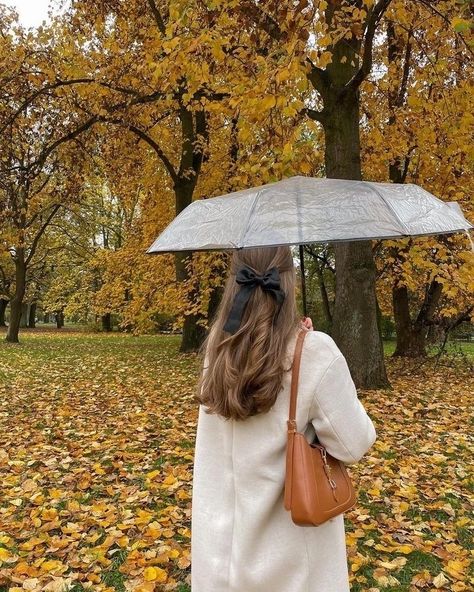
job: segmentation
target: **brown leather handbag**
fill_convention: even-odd
[[[353,507],[357,499],[356,492],[343,462],[331,456],[316,437],[313,443],[309,443],[303,433],[296,431],[296,423],[295,418],[299,371],[302,349],[305,336],[308,330],[302,328],[297,337],[292,368],[289,418],[287,422],[288,430],[284,500],[285,509],[291,512],[292,521],[298,526],[317,526]]]

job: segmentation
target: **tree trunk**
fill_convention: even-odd
[[[322,124],[325,135],[325,172],[327,178],[362,180],[360,149],[360,85],[371,70],[372,40],[380,17],[388,3],[383,0],[374,5],[374,14],[367,20],[362,63],[359,58],[363,37],[354,30],[352,36],[339,39],[328,48],[333,58],[324,70],[312,65],[307,78],[322,98],[323,108],[318,111],[307,109],[308,116]],[[390,388],[385,368],[383,347],[377,320],[377,308],[375,287],[376,269],[370,240],[336,242],[334,245],[336,276],[336,291],[331,334],[347,360],[354,382],[358,388]],[[347,5],[341,0],[336,0],[326,4],[325,17],[329,30],[335,29]]]
[[[101,319],[102,323],[102,330],[105,332],[111,332],[112,330],[111,315],[111,313],[107,313],[103,315],[102,315]]]
[[[383,348],[383,341],[382,320],[382,312],[379,305],[378,301],[376,296],[376,312],[377,324],[379,335],[379,337]]]
[[[435,345],[441,343],[445,339],[447,328],[444,324],[433,324],[435,323],[429,325],[426,334],[425,338],[426,344]],[[448,324],[449,327],[449,321]]]
[[[198,325],[197,322],[201,316],[194,314],[185,316],[181,343],[180,348],[180,352],[188,352],[197,350],[205,337],[206,331],[202,325]],[[195,185],[193,181],[182,181],[175,185],[176,205],[176,216],[192,202],[192,197]],[[186,267],[186,263],[192,256],[192,252],[188,251],[184,251],[175,253],[175,260],[176,278],[178,282],[183,282],[189,280],[189,273]],[[198,286],[188,294],[190,300],[198,296]]]
[[[336,296],[332,320],[332,336],[348,362],[354,382],[358,388],[387,388],[389,384],[385,369],[383,348],[377,318],[377,307],[375,287],[376,269],[370,240],[334,243],[336,274]],[[332,105],[323,121],[325,136],[325,157],[326,177],[333,178],[361,180],[359,117],[359,91],[345,93],[342,97],[336,93],[331,97],[331,88],[328,88],[325,104]]]
[[[64,312],[62,311],[60,311],[56,313],[56,325],[57,329],[60,329],[64,327]]]
[[[210,326],[213,322],[223,295],[224,290],[224,286],[222,285],[212,289],[210,293],[207,311],[207,318]],[[222,273],[221,261],[215,266],[217,267],[212,269],[210,274],[213,279],[220,276]]]
[[[392,295],[395,322],[397,334],[397,343],[393,356],[415,357],[426,356],[426,344],[428,329],[433,322],[433,316],[442,294],[442,284],[433,279],[430,284],[426,287],[424,300],[414,323],[410,317],[408,292],[405,286],[393,288]]]
[[[43,323],[47,324],[48,323],[50,322],[50,314],[46,312],[44,313],[43,314]]]
[[[410,315],[408,291],[406,286],[397,286],[392,291],[392,298],[396,332],[396,345],[393,357],[413,357],[426,356],[424,331],[421,323],[415,328],[412,323]]]
[[[20,328],[27,328],[28,324],[28,313],[29,307],[28,303],[23,302],[21,307]]]
[[[6,327],[6,323],[5,316],[6,309],[9,302],[9,300],[4,298],[0,298],[0,327]]]
[[[26,286],[26,272],[27,268],[25,260],[25,255],[24,248],[20,247],[16,249],[15,264],[15,292],[10,303],[10,321],[6,337],[6,341],[12,343],[19,343],[19,331],[22,312],[22,307]]]
[[[354,29],[348,36],[340,37],[328,48],[333,58],[326,68],[322,69],[310,63],[307,72],[308,80],[321,97],[324,108],[317,110],[306,108],[307,116],[322,124],[325,134],[325,166],[327,178],[361,180],[359,116],[359,86],[369,73],[372,65],[372,44],[378,23],[391,0],[380,0],[373,6],[364,36]],[[332,336],[346,357],[356,386],[363,388],[379,388],[390,387],[385,369],[382,343],[379,337],[377,322],[375,284],[375,264],[370,240],[336,243],[334,247],[336,266],[336,299],[333,314]],[[246,14],[275,40],[282,41],[286,34],[273,19],[254,2],[244,2],[243,6]],[[346,20],[348,6],[361,6],[360,2],[344,2],[340,0],[325,3],[325,20],[329,31],[336,29]],[[359,68],[359,56],[363,45],[362,63]],[[310,60],[306,59],[306,67]]]
[[[28,320],[28,328],[35,328],[36,324],[36,315],[37,303],[33,301],[30,305],[29,309]]]
[[[423,324],[413,325],[410,314],[409,305],[409,295],[406,286],[395,285],[392,290],[393,311],[396,329],[396,347],[392,356],[417,357],[426,355],[425,342],[425,333]],[[397,36],[393,21],[387,21],[387,51],[389,66],[401,68],[404,41]],[[405,93],[404,85],[399,88],[394,86],[388,91],[389,117],[389,130],[396,122],[396,109],[403,105]],[[401,155],[397,155],[389,165],[389,178],[394,183],[401,184],[405,182],[408,163],[407,156],[403,160]],[[409,67],[409,45],[405,58],[405,68]],[[395,257],[401,258],[405,256],[399,251],[395,253]]]
[[[328,326],[332,326],[332,315],[330,303],[329,298],[324,279],[323,267],[316,261],[316,270],[321,297],[323,314],[324,317]]]
[[[185,352],[196,351],[199,347],[204,339],[206,334],[206,330],[202,325],[198,325],[197,322],[201,317],[196,314],[185,315],[181,344],[180,347],[180,352]],[[189,278],[189,274],[185,266],[188,257],[192,257],[190,252],[181,252],[176,254],[176,270],[177,280],[183,282]],[[190,291],[188,296],[190,301],[198,297],[198,287]]]

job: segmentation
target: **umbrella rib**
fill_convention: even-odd
[[[390,207],[385,198],[373,185],[371,182],[367,181],[361,181],[364,183],[368,184],[371,189],[381,198],[384,204],[391,214],[394,216],[401,226],[401,227],[405,229],[406,235],[411,236],[411,234],[404,222],[400,219],[397,213]]]
[[[256,205],[257,199],[260,195],[261,191],[260,192],[260,188],[256,193],[248,214],[247,219],[243,227],[243,231],[240,240],[241,246],[236,248],[243,248],[243,243],[245,236],[246,236],[251,215],[252,215]]]

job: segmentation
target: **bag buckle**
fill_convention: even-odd
[[[326,450],[323,446],[320,450],[323,461],[323,467],[330,486],[332,491],[333,496],[336,501],[339,501],[336,492],[337,484],[332,477],[331,467],[327,461],[327,454]]]
[[[293,419],[289,419],[288,421],[287,419],[288,433],[294,433],[298,430],[295,429],[297,428],[296,421]]]

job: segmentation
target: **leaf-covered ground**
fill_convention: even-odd
[[[86,335],[79,333],[35,333],[24,336],[22,346],[0,345],[0,592],[84,590],[105,591],[189,591],[192,464],[197,412],[193,397],[198,366],[196,356],[178,353],[179,336]],[[474,589],[473,554],[472,394],[474,390],[471,363],[454,355],[435,368],[433,363],[419,365],[386,359],[393,390],[360,391],[360,397],[377,427],[378,439],[372,450],[350,471],[360,492],[357,508],[345,515],[352,592],[390,592],[440,590],[459,592]]]

